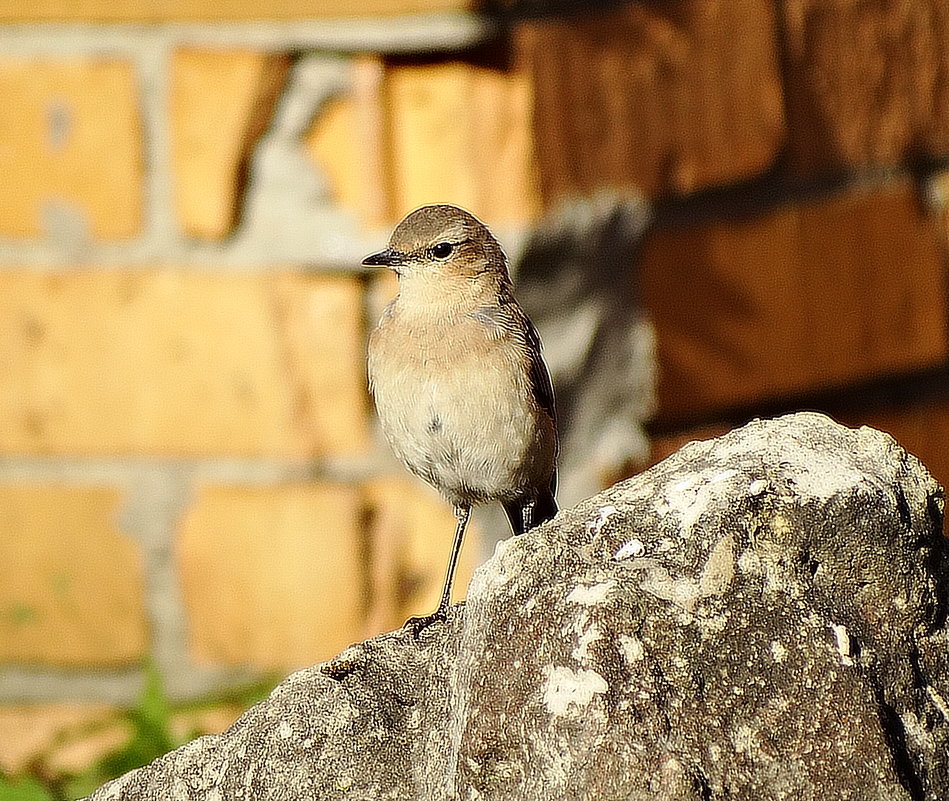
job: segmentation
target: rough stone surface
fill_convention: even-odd
[[[945,625],[949,563],[941,531],[943,492],[917,460],[876,430],[848,430],[817,414],[801,414],[748,425],[717,440],[691,443],[653,469],[584,502],[528,535],[501,543],[492,559],[475,574],[465,607],[456,607],[447,625],[429,628],[418,643],[400,631],[352,647],[330,662],[294,674],[221,736],[202,738],[98,790],[93,799],[201,798],[492,799],[946,799],[949,795],[949,638]]]

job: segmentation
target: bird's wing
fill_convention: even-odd
[[[507,336],[513,336],[528,360],[528,372],[531,391],[536,402],[550,417],[556,431],[557,417],[551,375],[542,355],[542,346],[539,334],[529,318],[510,293],[502,293],[497,304],[481,306],[472,313],[472,317],[483,325],[488,336],[497,340]],[[532,499],[541,504],[543,517],[539,522],[547,519],[557,512],[555,497],[558,481],[557,469],[553,469],[546,493],[542,498]],[[519,533],[513,517],[511,518],[515,532]],[[508,510],[509,518],[512,513]]]
[[[507,336],[513,336],[529,360],[529,378],[532,392],[538,405],[548,413],[556,424],[556,412],[553,388],[550,373],[542,355],[542,346],[539,334],[530,319],[512,296],[502,296],[497,304],[481,306],[471,315],[485,326],[488,336],[497,339]]]
[[[557,428],[557,419],[554,394],[550,372],[542,355],[542,345],[539,335],[530,319],[518,306],[518,310],[522,318],[523,328],[529,342],[530,378],[533,393],[538,403],[549,415],[554,425],[555,433]],[[544,522],[558,512],[555,499],[558,483],[558,472],[555,467],[550,477],[548,493],[537,499],[537,505],[534,510],[538,516],[536,522]],[[555,446],[559,452],[559,442]]]
[[[556,410],[551,375],[542,354],[542,345],[539,335],[531,321],[522,310],[523,326],[529,345],[530,371],[531,386],[538,404],[549,414],[552,420],[556,423]]]

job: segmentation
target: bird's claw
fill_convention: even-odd
[[[421,632],[433,624],[446,621],[447,617],[447,609],[440,608],[433,613],[425,616],[411,617],[403,624],[403,628],[411,630],[415,639],[420,639]]]

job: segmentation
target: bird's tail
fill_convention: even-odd
[[[534,527],[550,520],[557,514],[559,508],[552,489],[546,489],[536,500],[533,509],[532,519],[530,527]]]
[[[553,518],[559,510],[552,487],[542,491],[537,497],[529,498],[522,498],[503,504],[504,509],[510,522],[513,533],[519,535]]]

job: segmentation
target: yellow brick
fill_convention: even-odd
[[[433,202],[449,202],[463,206],[490,224],[524,223],[536,216],[539,206],[531,144],[531,86],[526,73],[506,72],[463,62],[452,62],[429,65],[394,66],[387,75],[387,96],[393,177],[392,211],[397,219],[417,206]]]
[[[368,419],[369,403],[367,395],[364,340],[362,326],[362,289],[356,281],[344,278],[285,276],[274,286],[284,336],[280,343],[293,386],[288,389],[303,433],[298,442],[296,432],[287,424],[285,450],[289,455],[303,449],[304,455],[337,454],[361,450],[368,445]]]
[[[370,483],[366,487],[371,513],[371,604],[365,635],[369,636],[398,627],[410,616],[427,614],[435,610],[440,599],[456,524],[451,506],[425,485],[410,478],[384,478]],[[476,526],[469,525],[453,586],[453,602],[463,600],[473,571],[480,562],[480,537]]]
[[[136,545],[115,527],[120,495],[112,489],[3,485],[0,490],[0,662],[44,663],[66,666],[117,665],[143,658],[147,645],[142,562]]]
[[[135,72],[129,63],[109,60],[39,61],[4,58],[0,60],[0,176],[0,233],[7,236],[38,237],[50,227],[43,217],[76,215],[95,237],[103,239],[129,238],[140,230],[142,217],[142,137]]]
[[[258,20],[290,20],[318,18],[381,16],[449,11],[480,11],[483,4],[469,0],[366,0],[357,4],[347,0],[321,0],[318,4],[308,0],[220,0],[214,3],[197,3],[192,0],[167,0],[157,3],[147,0],[40,0],[28,3],[17,0],[0,0],[0,22],[146,22]]]
[[[175,711],[171,717],[168,724],[169,732],[172,738],[180,742],[186,742],[193,739],[197,736],[208,734],[217,734],[225,731],[239,718],[250,704],[246,703],[230,702],[209,706],[187,707]]]
[[[369,201],[372,195],[385,195],[384,189],[367,168],[357,134],[359,121],[359,105],[352,97],[340,96],[327,102],[307,135],[305,144],[310,157],[326,176],[333,199],[337,204],[353,212],[364,225],[380,225],[389,220],[387,212],[375,213]],[[385,209],[386,197],[380,205]]]
[[[13,775],[40,765],[46,774],[60,775],[80,772],[101,757],[126,743],[131,734],[127,726],[116,720],[117,710],[101,704],[67,703],[0,706],[0,770]]]
[[[296,484],[267,488],[209,486],[202,488],[181,529],[176,549],[192,651],[198,661],[217,664],[250,665],[258,668],[286,670],[326,659],[361,636],[366,604],[362,508],[358,492],[350,487]]]
[[[21,271],[0,271],[0,364],[4,364],[5,380],[0,383],[0,453],[120,454],[276,456],[296,457],[347,452],[361,448],[366,440],[366,407],[361,325],[361,289],[355,280],[289,274],[243,274],[157,270],[132,273],[78,271],[50,274]]]
[[[247,163],[255,145],[270,119],[275,100],[284,83],[289,62],[286,57],[248,51],[220,51],[182,50],[175,53],[172,61],[170,93],[174,190],[177,216],[186,233],[200,238],[221,239],[232,231],[238,215],[238,204]]]
[[[536,216],[540,205],[532,151],[530,82],[524,72],[498,70],[468,62],[440,62],[432,64],[387,64],[365,58],[354,65],[352,93],[327,105],[306,138],[309,153],[328,177],[335,197],[368,227],[392,223],[417,206],[434,202],[449,202],[463,206],[493,225],[525,224]]]
[[[331,194],[336,203],[350,211],[365,228],[387,227],[393,219],[391,191],[392,167],[388,144],[388,123],[383,94],[386,69],[383,59],[374,53],[357,57],[351,63],[348,93],[333,97],[323,105],[314,120],[304,142],[309,156],[326,179]]]

